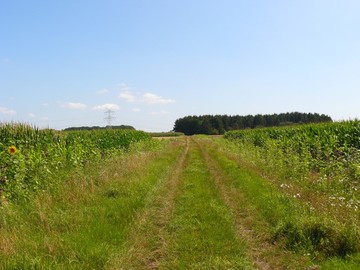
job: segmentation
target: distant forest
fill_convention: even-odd
[[[263,127],[281,126],[299,124],[325,122],[332,122],[331,117],[323,114],[313,113],[305,113],[293,112],[291,113],[286,113],[266,115],[257,114],[256,116],[250,115],[242,116],[214,115],[192,116],[188,116],[176,120],[173,131],[178,132],[182,132],[186,135],[203,134],[213,135],[224,134],[226,131],[233,130]]]
[[[135,128],[131,126],[125,125],[122,125],[118,126],[107,126],[103,127],[97,126],[88,127],[90,126],[76,127],[70,127],[63,130],[67,131],[82,130],[92,130],[109,129],[126,129],[135,130]]]

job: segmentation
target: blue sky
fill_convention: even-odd
[[[72,126],[106,125],[104,110],[109,109],[115,111],[113,125],[127,124],[146,131],[170,131],[176,119],[188,115],[217,114],[239,115],[256,114],[267,114],[297,111],[329,114],[334,120],[350,119],[360,117],[360,29],[360,1],[356,0],[216,0],[84,0],[40,1],[0,0],[0,122],[17,121],[31,123],[37,126],[61,129]]]

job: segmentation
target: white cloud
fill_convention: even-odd
[[[165,115],[170,113],[164,110],[161,111],[157,112],[151,112],[152,115]]]
[[[137,96],[129,91],[122,91],[119,95],[120,98],[124,99],[128,102],[133,102],[137,101]]]
[[[175,100],[171,99],[167,99],[162,97],[155,94],[150,93],[140,94],[134,94],[133,92],[129,91],[124,91],[119,94],[119,96],[120,98],[125,100],[128,102],[140,102],[148,104],[168,104],[175,103]]]
[[[63,104],[61,107],[68,109],[86,109],[87,107],[87,105],[82,103],[77,103],[70,102]]]
[[[150,93],[146,93],[142,95],[142,101],[148,104],[166,104],[175,103],[175,100],[171,99],[166,99],[162,97],[155,94]]]
[[[48,107],[49,105],[49,103],[44,103],[42,104],[44,107]]]
[[[136,112],[140,112],[142,110],[138,108],[134,108],[130,111]]]
[[[98,105],[94,107],[93,106],[93,110],[118,110],[121,108],[116,104],[105,104],[101,105]]]
[[[42,119],[41,120],[45,121],[49,120],[49,117],[45,116],[40,118]]]
[[[118,85],[120,88],[119,98],[126,100],[128,102],[136,102],[150,104],[166,104],[175,103],[175,100],[167,98],[164,98],[158,95],[151,93],[148,92],[143,94],[138,92],[134,92],[131,87],[124,83],[121,83]]]
[[[97,94],[104,95],[110,92],[110,90],[106,88],[103,88],[99,90],[98,89]]]
[[[0,107],[0,113],[7,115],[14,115],[16,114],[16,110],[15,112],[14,110],[3,107]]]
[[[136,94],[133,94],[132,91],[131,87],[124,83],[122,83],[118,84],[119,87],[121,92],[118,94],[119,98],[124,99],[128,102],[133,102],[137,101],[137,97]]]
[[[28,113],[28,116],[32,118],[35,118],[37,116],[33,113]]]

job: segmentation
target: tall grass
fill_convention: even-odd
[[[142,147],[129,148],[128,152],[124,153],[113,158],[94,162],[89,166],[85,165],[85,170],[79,169],[55,175],[53,180],[60,184],[49,192],[37,192],[26,202],[11,203],[6,206],[0,208],[0,269],[111,269],[106,267],[117,253],[122,251],[122,246],[126,239],[136,217],[146,207],[151,191],[163,177],[167,175],[169,167],[174,165],[179,152],[173,149],[162,147],[162,142],[155,140],[157,148],[153,149],[152,141],[148,141],[151,146],[145,149],[141,145],[146,144],[142,141],[132,145],[138,145]]]

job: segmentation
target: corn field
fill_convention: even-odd
[[[234,142],[239,146],[238,149],[244,156],[269,172],[275,172],[283,179],[288,179],[290,183],[297,183],[301,185],[306,185],[314,191],[318,191],[329,195],[329,200],[336,200],[343,204],[348,208],[360,212],[360,121],[343,121],[345,122],[302,125],[300,126],[269,128],[235,131],[231,131],[225,134],[225,138]]]
[[[42,130],[25,124],[10,123],[0,125],[0,189],[1,201],[21,199],[27,198],[33,191],[45,189],[52,184],[50,180],[52,175],[58,173],[63,169],[68,168],[75,168],[82,167],[91,162],[99,160],[128,150],[133,143],[152,139],[147,133],[141,131],[125,130],[69,131],[58,131],[47,129]]]
[[[360,246],[360,134],[360,121],[343,121],[345,122],[301,125],[286,127],[267,128],[236,131],[230,131],[224,136],[231,146],[236,156],[240,156],[241,160],[255,169],[277,189],[289,198],[294,199],[300,203],[305,210],[300,214],[295,212],[279,219],[274,229],[273,240],[285,239],[286,246],[291,249],[297,250],[301,247],[307,250],[313,250],[326,256],[337,256],[344,257],[348,254],[359,252]]]

